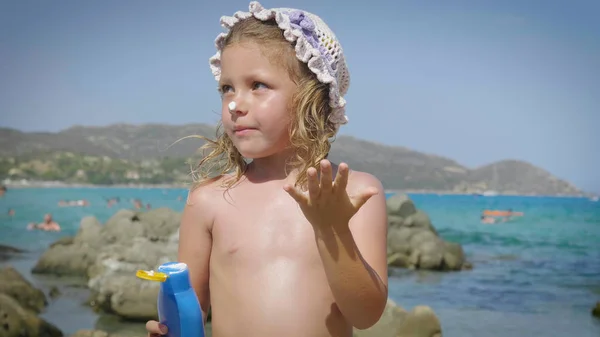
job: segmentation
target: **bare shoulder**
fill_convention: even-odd
[[[186,212],[195,218],[201,218],[206,223],[210,223],[214,218],[217,200],[221,200],[217,196],[223,193],[223,189],[221,186],[223,181],[222,177],[214,179],[195,186],[190,189],[186,203],[184,213]]]
[[[365,172],[350,170],[348,178],[347,191],[350,195],[357,194],[369,188],[376,188],[378,193],[373,196],[364,204],[350,221],[350,226],[355,232],[361,228],[372,232],[374,228],[379,228],[382,235],[386,235],[387,227],[387,211],[385,191],[380,180],[373,175]]]
[[[384,189],[382,184],[378,178],[371,174],[366,172],[358,171],[353,170],[350,168],[348,179],[348,190],[351,191],[371,187],[376,187],[379,193],[384,193]]]
[[[200,183],[192,187],[188,195],[187,205],[203,204],[206,202],[210,201],[217,191],[222,182],[223,178],[218,178],[206,182]]]

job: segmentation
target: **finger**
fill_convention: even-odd
[[[312,167],[307,170],[307,182],[309,194],[310,199],[317,199],[320,193],[320,189],[317,174],[317,170]]]
[[[160,322],[154,321],[148,321],[146,324],[146,329],[149,333],[150,336],[157,336],[166,335],[168,331],[168,328],[163,324],[158,323]]]
[[[378,190],[373,187],[371,187],[352,197],[351,198],[352,203],[354,206],[356,210],[360,209],[370,198],[377,194],[378,194]]]
[[[304,194],[297,188],[290,184],[285,184],[284,189],[297,203],[302,204],[306,204],[306,198]]]
[[[339,165],[334,183],[334,187],[336,191],[345,191],[347,185],[348,177],[348,171],[349,173],[348,165],[344,163],[340,163]]]
[[[332,187],[332,183],[333,179],[332,174],[332,170],[331,163],[327,160],[323,160],[320,162],[321,172],[321,193],[328,193],[331,191]]]

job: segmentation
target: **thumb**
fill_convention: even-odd
[[[373,187],[371,187],[362,191],[358,194],[352,197],[351,198],[352,203],[357,210],[361,208],[370,198],[379,193],[377,189]]]
[[[306,203],[306,198],[302,193],[301,191],[300,191],[292,185],[288,184],[284,186],[284,190],[299,204],[301,205]]]

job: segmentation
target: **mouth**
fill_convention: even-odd
[[[258,129],[251,127],[239,126],[235,126],[233,130],[236,135],[241,135],[249,133],[253,131],[255,131]]]
[[[234,132],[250,130],[256,130],[256,128],[244,126],[235,126],[233,129]]]

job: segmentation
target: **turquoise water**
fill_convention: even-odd
[[[595,302],[600,300],[600,203],[580,198],[488,197],[437,195],[411,195],[418,208],[425,210],[442,236],[449,240],[461,243],[474,266],[474,270],[455,273],[416,272],[403,271],[390,280],[390,297],[405,308],[423,304],[431,306],[441,319],[444,336],[531,336],[536,333],[545,336],[600,336],[600,322],[591,317],[590,311]],[[105,222],[118,208],[132,208],[131,199],[138,198],[154,207],[166,206],[181,211],[184,204],[177,197],[186,198],[186,191],[177,189],[90,188],[74,189],[12,189],[0,202],[0,243],[30,249],[29,261],[17,262],[27,270],[47,245],[62,236],[75,234],[81,217],[92,214]],[[49,310],[48,319],[72,315],[84,327],[91,327],[95,318],[91,313],[84,317],[79,307],[66,302],[57,301]],[[479,223],[479,215],[483,209],[508,209],[525,212],[525,216],[504,224],[484,225]],[[38,222],[49,211],[64,229],[62,233],[30,232],[24,229],[29,222]],[[63,199],[86,199],[92,204],[88,207],[59,208],[56,203]],[[121,197],[121,204],[108,209],[105,198]],[[11,219],[5,214],[12,207],[16,213]]]

